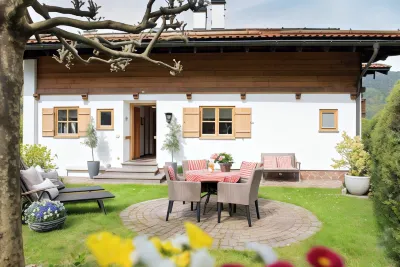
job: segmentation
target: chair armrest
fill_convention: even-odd
[[[301,162],[296,162],[296,168],[300,170],[301,164]]]
[[[230,183],[220,182],[222,183],[218,183],[218,202],[224,203],[228,203],[245,205],[249,205],[250,195],[250,189],[251,185],[248,183]]]
[[[169,200],[174,201],[181,201],[200,202],[201,200],[201,184],[200,182],[178,181],[168,181],[168,194]]]
[[[57,188],[58,186],[58,185],[56,186],[47,187],[45,188],[32,190],[24,193],[21,193],[21,196],[24,196],[32,194],[32,193],[36,193],[48,190],[48,189]]]

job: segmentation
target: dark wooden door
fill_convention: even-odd
[[[140,158],[140,138],[141,140],[140,131],[141,120],[140,113],[140,108],[136,107],[134,107],[134,112],[133,129],[134,133],[133,140],[133,152],[134,150],[133,157],[135,159]]]

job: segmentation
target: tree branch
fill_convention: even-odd
[[[111,49],[104,46],[100,43],[80,35],[69,32],[56,28],[47,31],[59,37],[62,37],[66,39],[76,41],[87,45],[110,56],[115,58],[132,59],[141,59],[157,65],[165,67],[170,70],[171,75],[175,75],[183,70],[181,63],[174,60],[174,66],[168,64],[161,61],[154,60],[143,54],[138,54],[130,52],[120,51],[116,51]]]
[[[48,12],[53,12],[63,14],[68,14],[81,17],[86,17],[94,19],[95,18],[97,14],[97,9],[96,12],[90,11],[84,11],[79,9],[71,8],[65,8],[56,6],[52,6],[43,4],[43,8],[44,6],[46,8]]]

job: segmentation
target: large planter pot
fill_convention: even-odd
[[[165,166],[172,166],[174,170],[176,176],[178,173],[177,166],[177,162],[167,162],[166,161]]]
[[[366,177],[352,176],[346,174],[345,177],[345,184],[346,188],[350,194],[357,195],[363,195],[367,193],[369,189],[370,185],[370,177]]]
[[[62,228],[67,217],[65,216],[66,217],[59,218],[59,219],[48,222],[32,223],[29,224],[29,228],[34,231],[39,232],[47,232],[58,229]]]
[[[233,163],[219,163],[221,172],[230,172],[232,164]]]
[[[100,170],[100,162],[98,161],[88,161],[87,163],[89,175],[92,180],[93,178],[93,177],[98,175]]]

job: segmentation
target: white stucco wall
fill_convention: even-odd
[[[28,60],[24,60],[24,74],[23,99],[23,142],[26,144],[36,144],[38,141],[37,127],[38,123],[37,121],[38,109],[37,101],[35,100],[33,96],[36,92],[37,86],[37,60],[33,59]]]
[[[179,163],[183,159],[208,159],[213,152],[225,152],[232,153],[235,161],[234,168],[239,168],[241,161],[260,161],[260,154],[271,152],[290,152],[295,153],[304,170],[331,170],[331,158],[337,156],[334,147],[341,139],[341,131],[347,131],[351,136],[356,134],[356,102],[351,100],[349,94],[303,94],[300,100],[296,100],[294,94],[248,94],[246,101],[241,101],[239,94],[193,94],[191,102],[187,100],[184,94],[169,94],[161,95],[141,94],[139,101],[132,99],[132,95],[89,95],[88,101],[83,101],[81,96],[42,96],[38,102],[37,129],[38,143],[48,146],[58,156],[56,160],[61,176],[66,174],[65,168],[70,166],[85,167],[86,161],[91,159],[91,150],[81,144],[82,139],[57,139],[50,137],[42,137],[42,108],[51,108],[61,106],[75,106],[91,108],[91,113],[96,121],[96,109],[101,108],[114,108],[114,115],[115,127],[113,131],[98,131],[100,142],[95,154],[96,159],[100,160],[103,166],[110,164],[114,167],[119,167],[121,163],[129,159],[129,140],[125,140],[125,136],[130,135],[130,103],[143,103],[156,102],[157,122],[157,162],[161,168],[165,162],[172,160],[169,153],[161,149],[167,130],[165,116],[165,112],[172,112],[181,125],[183,117],[183,108],[188,107],[211,106],[225,106],[252,107],[252,139],[222,140],[201,140],[197,138],[186,138],[182,140],[180,153],[174,156]],[[340,133],[319,133],[319,109],[338,109],[338,120]],[[30,118],[33,116],[27,112],[23,118]],[[32,125],[28,119],[23,125]]]
[[[201,140],[197,138],[186,138],[182,140],[181,152],[177,156],[178,163],[183,159],[208,159],[212,153],[221,152],[231,153],[235,161],[234,168],[239,168],[242,161],[260,161],[261,153],[271,153],[278,152],[296,153],[297,160],[302,162],[302,170],[331,170],[331,158],[337,156],[334,146],[341,140],[341,132],[346,131],[351,135],[356,135],[356,104],[348,94],[303,94],[300,100],[296,100],[294,94],[248,94],[246,101],[241,101],[239,95],[218,95],[194,94],[191,101],[187,101],[185,95],[165,95],[157,101],[157,161],[160,167],[172,158],[167,152],[160,149],[167,131],[164,112],[172,112],[181,125],[183,117],[182,113],[184,107],[215,106],[252,107],[252,139],[222,140]],[[338,109],[338,123],[340,133],[319,133],[319,109]]]

